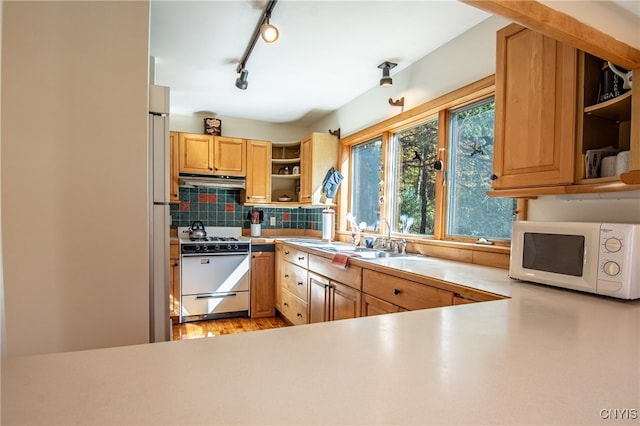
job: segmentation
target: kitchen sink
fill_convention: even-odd
[[[332,247],[321,248],[328,251],[333,251],[356,256],[361,258],[368,259],[380,258],[397,257],[407,257],[407,255],[405,254],[396,253],[377,249],[363,247],[359,247],[347,246],[347,249],[336,249]]]

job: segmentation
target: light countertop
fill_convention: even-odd
[[[510,297],[503,300],[192,340],[4,359],[2,363],[2,424],[463,424],[639,424],[640,412],[640,301],[624,301],[510,280],[504,270],[434,259],[426,265],[392,265],[410,273],[426,273],[436,279],[467,280],[475,287]],[[376,261],[381,269],[389,267],[383,259]]]

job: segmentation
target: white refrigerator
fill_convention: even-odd
[[[149,221],[149,278],[150,342],[170,341],[171,337],[171,329],[169,309],[169,229],[170,223],[169,198],[169,87],[151,85],[149,91]]]

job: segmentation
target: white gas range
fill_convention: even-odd
[[[206,237],[193,239],[189,237],[189,227],[178,227],[181,255],[181,306],[180,323],[185,322],[250,315],[250,256],[251,246],[250,239],[242,236],[242,227],[205,227]]]

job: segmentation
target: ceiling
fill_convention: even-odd
[[[248,90],[235,88],[236,70],[266,4],[267,0],[219,0],[197,1],[175,0],[152,0],[150,53],[155,57],[155,83],[171,87],[171,114],[205,113],[212,115],[308,126],[326,114],[339,108],[363,93],[377,86],[382,72],[376,66],[385,61],[397,62],[398,66],[391,71],[391,77],[445,43],[468,30],[491,15],[455,0],[280,0],[275,6],[270,22],[280,29],[280,39],[270,46],[259,39],[246,65],[248,72]],[[636,16],[640,16],[640,1],[619,0],[614,2]]]
[[[489,17],[487,13],[453,0],[437,1],[322,1],[279,0],[272,12],[271,23],[279,28],[280,38],[275,44],[267,44],[259,39],[246,65],[248,72],[248,89],[243,91],[235,87],[236,69],[267,1],[235,0],[231,1],[151,1],[151,55],[155,57],[155,83],[171,87],[171,113],[185,114],[205,111],[216,115],[307,126],[326,114],[335,110],[378,84],[382,72],[376,66],[387,60],[399,64],[391,72],[391,77],[438,47]]]

